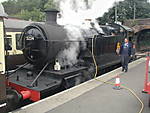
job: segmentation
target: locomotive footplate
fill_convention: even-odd
[[[60,70],[60,71],[51,70],[47,70],[44,72],[49,73],[58,77],[64,78],[69,76],[74,75],[77,73],[78,73],[82,70],[87,70],[87,67],[71,67],[73,68],[68,68]]]
[[[64,88],[69,88],[79,84],[89,79],[84,79],[86,78],[84,77],[89,75],[85,75],[84,71],[85,72],[86,71],[87,73],[88,68],[87,67],[77,66],[79,67],[75,67],[63,69],[59,71],[52,70],[48,70],[44,72],[49,73],[56,77],[60,79],[62,79],[62,86],[66,87]]]
[[[77,85],[77,84],[82,82],[82,81],[78,79],[81,77],[82,73],[82,71],[87,69],[87,67],[72,67],[74,68],[70,68],[58,71],[50,70],[45,70],[38,79],[34,85],[35,86],[30,86],[33,80],[35,79],[39,72],[37,71],[32,71],[32,72],[25,68],[18,71],[12,75],[14,77],[10,77],[9,80],[9,85],[10,87],[15,89],[16,90],[20,93],[23,91],[30,91],[31,93],[30,100],[35,101],[41,100],[40,99],[55,93],[60,91],[62,86],[66,88],[68,88]]]

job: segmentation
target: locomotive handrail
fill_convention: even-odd
[[[13,76],[12,73],[13,74],[20,69],[29,64],[28,62],[24,64],[16,69],[12,71],[13,72],[6,75],[9,77],[9,78]],[[10,76],[11,74],[12,76]]]
[[[82,40],[45,40],[43,41],[50,42],[86,42],[88,41]]]
[[[40,72],[37,76],[29,86],[30,87],[31,86],[32,88],[34,84],[43,72],[49,64],[50,63],[47,63]]]

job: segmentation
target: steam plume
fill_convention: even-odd
[[[96,30],[102,33],[103,32],[99,26],[96,20],[96,18],[102,16],[104,12],[106,12],[113,4],[115,0],[60,0],[55,0],[59,5],[61,16],[62,14],[61,18],[58,19],[57,23],[61,25],[63,25],[67,32],[67,40],[71,40],[75,42],[73,42],[67,43],[67,47],[62,51],[59,53],[57,58],[62,66],[68,65],[71,66],[77,63],[78,61],[78,55],[80,52],[80,42],[78,42],[79,40],[84,42],[86,37],[93,37],[93,35],[96,35],[92,32],[91,34],[91,29],[93,26],[89,23],[94,23],[94,26]],[[85,21],[86,19],[89,20],[87,19],[92,20],[89,22]],[[81,43],[85,46],[82,47],[86,47],[86,45],[85,43]],[[84,30],[84,34],[83,32]]]

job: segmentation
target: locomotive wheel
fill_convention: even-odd
[[[88,70],[85,70],[81,73],[83,73],[83,82],[85,82],[86,81],[94,78],[95,69],[93,65],[91,63],[91,66],[89,66]]]
[[[81,84],[83,80],[81,79],[84,79],[80,76],[78,77],[76,77],[75,80],[75,86]]]
[[[89,71],[83,71],[83,77],[82,78],[83,82],[84,82],[88,80],[92,79],[92,77]]]

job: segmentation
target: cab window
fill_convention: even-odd
[[[21,39],[20,38],[21,34],[16,34],[15,38],[16,36],[16,48],[17,50],[21,50]]]
[[[5,38],[5,50],[12,50],[12,38]]]

